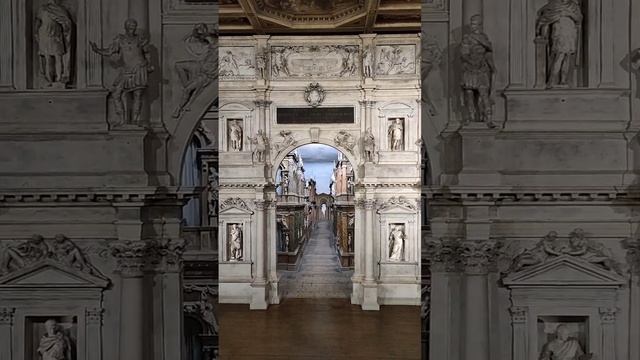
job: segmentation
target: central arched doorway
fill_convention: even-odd
[[[306,144],[289,151],[279,162],[274,178],[276,207],[276,247],[277,269],[279,281],[279,295],[281,299],[294,298],[351,298],[353,267],[354,267],[355,211],[354,205],[355,173],[353,165],[343,153],[334,147],[322,144]]]

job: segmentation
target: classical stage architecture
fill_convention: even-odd
[[[0,360],[74,359],[165,360],[216,358],[218,329],[214,312],[217,295],[217,207],[215,198],[217,155],[217,5],[212,2],[181,0],[150,1],[50,0],[2,0],[0,9],[0,173]]]
[[[420,305],[420,143],[421,123],[420,100],[420,34],[368,34],[329,36],[252,35],[220,36],[220,102],[219,111],[220,203],[218,245],[220,249],[219,302],[249,304],[251,309],[264,309],[281,301],[282,290],[279,286],[281,264],[295,269],[296,251],[303,251],[304,234],[319,215],[318,201],[304,201],[300,196],[314,197],[300,175],[300,161],[292,151],[307,144],[324,144],[339,150],[344,157],[336,169],[333,196],[326,206],[339,211],[331,215],[340,230],[340,254],[346,267],[353,266],[351,301],[366,310],[378,310],[381,305]],[[287,254],[283,254],[282,235],[283,220],[293,233],[289,238]]]
[[[461,0],[423,0],[422,72],[424,161],[423,212],[423,358],[441,360],[640,359],[640,290],[638,220],[640,100],[640,6],[630,0]]]

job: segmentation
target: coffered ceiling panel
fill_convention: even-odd
[[[290,34],[329,33],[339,34],[370,33],[420,32],[421,20],[421,0],[220,0],[219,14],[220,18],[220,33],[224,35],[239,34]]]

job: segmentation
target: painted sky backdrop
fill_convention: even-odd
[[[332,147],[321,144],[308,144],[297,149],[298,153],[303,160],[305,171],[305,176],[307,180],[312,179],[316,180],[317,193],[329,193],[330,189],[330,179],[334,163],[338,158],[339,152]]]

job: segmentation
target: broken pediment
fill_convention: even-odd
[[[503,284],[508,287],[539,286],[601,286],[623,286],[626,282],[625,278],[612,271],[607,270],[601,267],[577,257],[567,255],[563,255],[541,264],[528,267],[523,270],[513,273],[503,279]]]
[[[0,288],[7,287],[36,287],[40,288],[47,287],[66,287],[105,288],[109,285],[109,281],[100,277],[91,274],[65,265],[50,259],[45,259],[41,261],[4,275],[0,279]]]

